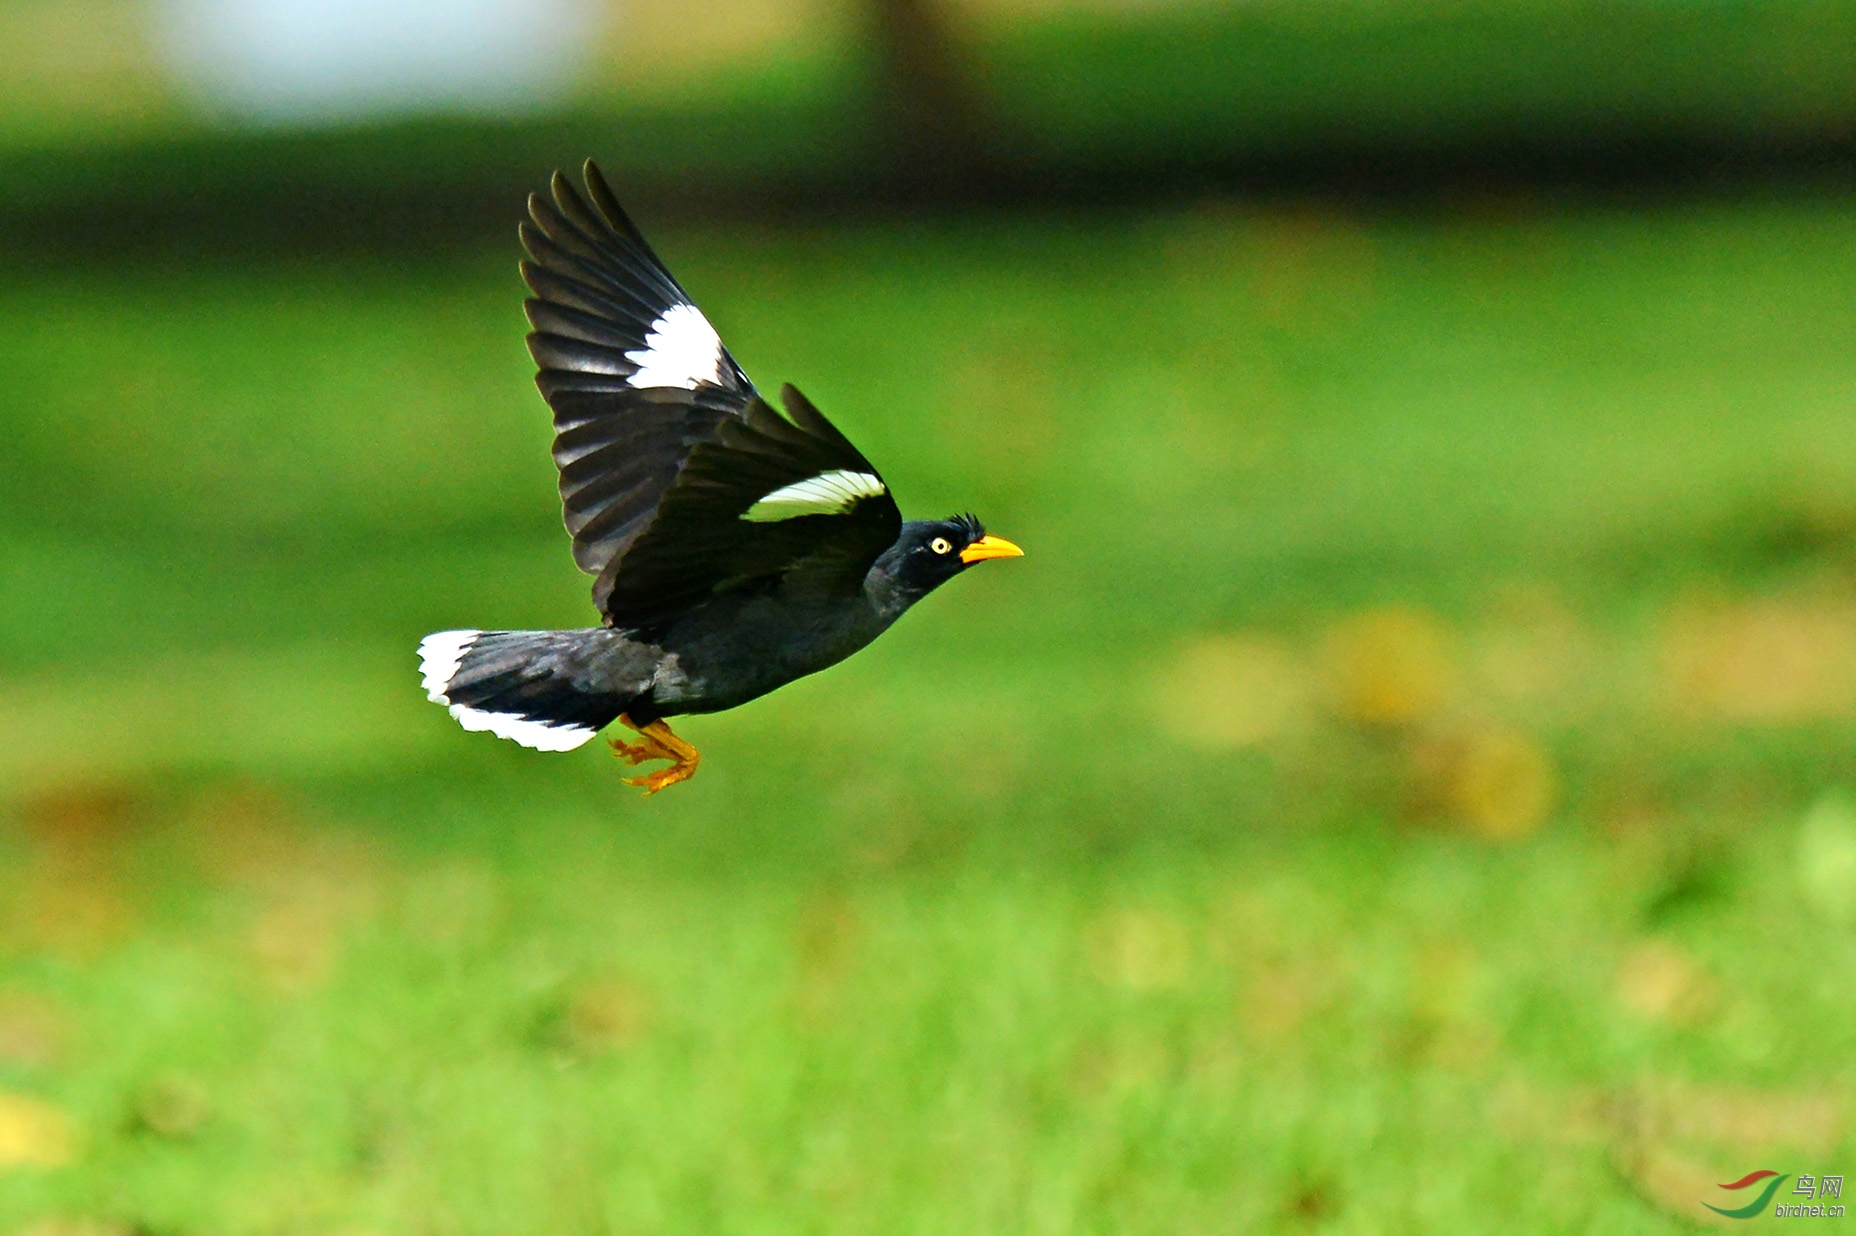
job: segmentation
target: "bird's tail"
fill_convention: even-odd
[[[565,751],[580,747],[622,711],[624,699],[592,687],[588,674],[589,660],[605,631],[594,629],[574,631],[495,631],[455,630],[429,634],[419,646],[423,684],[430,700],[445,706],[466,730],[486,731],[542,751]]]

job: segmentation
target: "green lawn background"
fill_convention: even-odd
[[[1216,201],[1159,210],[777,228],[647,226],[753,376],[798,382],[879,464],[911,515],[973,509],[1028,555],[963,577],[859,658],[738,712],[679,726],[707,756],[696,782],[644,802],[600,748],[546,757],[461,731],[418,690],[412,648],[429,629],[588,623],[553,499],[546,413],[529,382],[512,251],[72,266],[28,262],[0,292],[7,452],[0,510],[0,1228],[50,1232],[1682,1231],[1747,1170],[1836,1173],[1851,1163],[1856,817],[1838,792],[1856,781],[1856,215],[1840,196],[1749,197],[1620,207],[1503,198],[1406,212]]]

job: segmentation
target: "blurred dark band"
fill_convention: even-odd
[[[866,211],[932,211],[1004,204],[1107,205],[1228,192],[1402,200],[1534,194],[1637,194],[1806,183],[1847,190],[1856,172],[1856,6],[1795,0],[1757,5],[1397,6],[1384,12],[1244,6],[1139,13],[1068,9],[979,34],[926,0],[875,0],[851,56],[825,56],[787,75],[750,73],[679,103],[606,103],[540,119],[432,119],[315,130],[209,128],[0,152],[0,222],[16,251],[192,254],[224,248],[327,251],[475,242],[508,234],[526,193],[591,154],[646,217],[830,217]]]

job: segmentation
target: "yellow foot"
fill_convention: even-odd
[[[694,762],[676,764],[666,769],[640,776],[624,778],[626,784],[643,788],[646,796],[654,794],[669,786],[690,779],[694,774],[698,765]]]
[[[664,759],[672,761],[671,767],[636,777],[625,778],[625,784],[641,787],[647,796],[692,777],[700,762],[700,753],[692,746],[675,735],[661,718],[642,727],[638,726],[626,715],[622,714],[618,719],[622,724],[640,735],[641,741],[634,744],[618,739],[609,740],[616,756],[636,765],[650,759]]]
[[[658,759],[676,760],[675,753],[665,748],[646,734],[643,741],[638,743],[628,743],[621,739],[608,739],[616,757],[627,761],[634,766],[649,760]]]

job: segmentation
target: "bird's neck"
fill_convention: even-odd
[[[925,595],[927,591],[904,583],[899,577],[897,570],[899,559],[893,550],[883,553],[872,565],[865,578],[863,591],[867,600],[885,625],[893,621]]]

